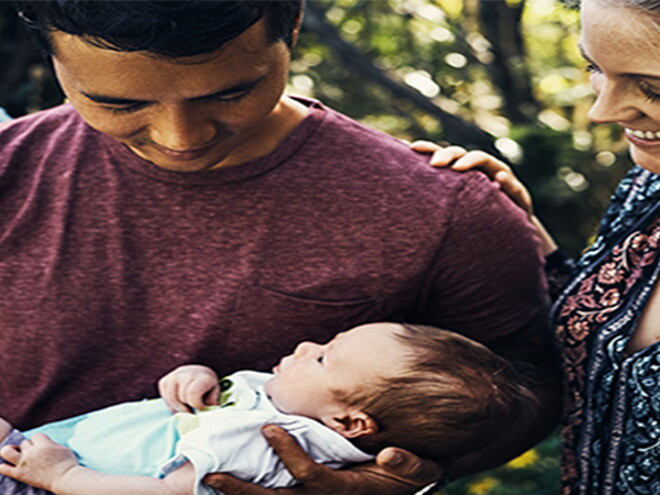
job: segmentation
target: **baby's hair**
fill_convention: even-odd
[[[381,379],[341,398],[351,405],[359,408],[374,418],[380,428],[377,433],[359,438],[355,443],[364,450],[375,453],[388,446],[401,447],[418,455],[450,466],[452,460],[481,449],[511,429],[520,421],[531,421],[535,415],[537,400],[520,375],[509,362],[482,345],[456,333],[428,326],[404,324],[396,335],[410,350],[410,365],[404,374]]]

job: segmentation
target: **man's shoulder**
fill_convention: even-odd
[[[458,173],[448,168],[434,168],[429,165],[430,155],[413,152],[406,142],[373,128],[337,111],[324,107],[325,116],[314,137],[313,145],[302,150],[304,159],[322,173],[337,174],[345,173],[351,175],[358,181],[369,181],[374,186],[385,187],[390,184],[398,189],[410,187],[423,190],[444,191],[464,189],[467,184],[479,184],[481,189],[488,188],[488,180],[479,172]]]
[[[334,148],[341,154],[354,153],[357,158],[366,158],[375,161],[377,154],[379,160],[383,158],[381,153],[387,152],[389,156],[415,161],[421,161],[421,155],[412,151],[406,143],[394,137],[360,122],[344,114],[325,106],[326,113],[323,124],[319,130],[319,138],[323,138],[325,147]]]
[[[37,138],[41,140],[47,140],[52,133],[61,133],[72,127],[81,127],[86,126],[72,106],[68,104],[64,104],[45,110],[26,115],[0,124],[0,143],[4,145],[11,144],[14,140],[28,137],[31,139]]]

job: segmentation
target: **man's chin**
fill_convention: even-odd
[[[193,162],[181,163],[159,162],[148,160],[152,163],[162,169],[174,172],[185,173],[200,173],[207,172],[214,169],[220,168],[217,162],[209,163],[201,163]]]
[[[157,152],[145,152],[138,148],[128,146],[133,153],[143,159],[162,169],[175,172],[190,173],[196,173],[205,172],[222,167],[222,161],[227,157],[223,155],[211,155],[207,153],[206,155],[195,159],[174,159],[170,157],[165,157],[161,154]]]

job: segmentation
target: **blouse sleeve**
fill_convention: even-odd
[[[576,264],[575,260],[567,255],[562,250],[558,249],[546,256],[545,261],[545,271],[550,297],[554,302],[573,277],[576,270]]]

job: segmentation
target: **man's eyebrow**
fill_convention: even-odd
[[[140,103],[146,103],[146,101],[115,97],[95,94],[93,93],[88,93],[84,91],[80,91],[84,96],[93,101],[99,103],[105,104],[120,105],[124,105]]]
[[[254,80],[237,84],[231,87],[209,94],[191,98],[188,101],[197,101],[225,97],[251,89],[263,80],[266,76],[261,76]],[[152,102],[148,100],[141,100],[103,95],[92,93],[88,93],[84,91],[80,91],[85,97],[97,103],[115,105],[130,105],[150,103]]]

